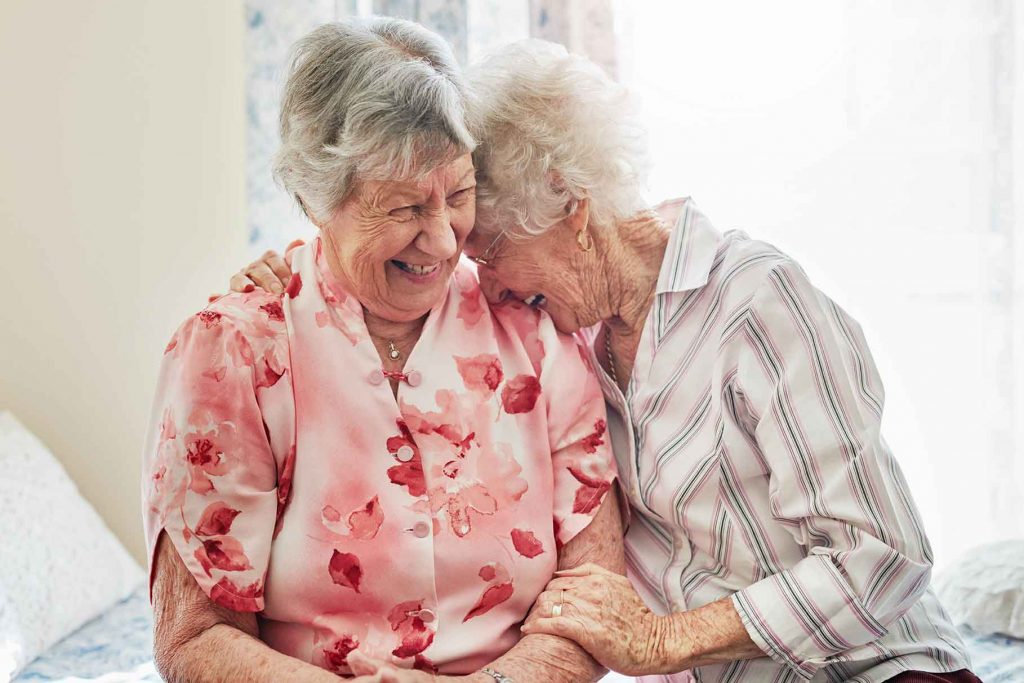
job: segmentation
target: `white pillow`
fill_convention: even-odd
[[[940,600],[956,624],[966,624],[974,631],[981,634],[999,633],[1024,639],[1024,540],[1009,540],[973,548],[936,579],[935,588]]]
[[[0,412],[0,683],[6,683],[35,657],[131,593],[143,580],[145,575],[88,502],[84,500],[60,464],[46,448],[8,412]]]

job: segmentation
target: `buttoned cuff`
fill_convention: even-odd
[[[774,661],[791,669],[803,678],[808,680],[835,655],[883,637],[887,631],[864,607],[848,583],[828,557],[816,555],[806,558],[790,569],[764,579],[732,596],[733,603],[752,641]]]

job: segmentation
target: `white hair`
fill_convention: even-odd
[[[299,40],[293,48],[289,74],[284,91],[280,116],[281,146],[274,161],[274,175],[311,217],[327,218],[361,180],[419,178],[441,164],[473,150],[475,143],[465,121],[469,93],[450,47],[440,36],[417,24],[391,17],[324,24]]]
[[[563,47],[540,40],[524,40],[499,49],[467,73],[475,98],[470,118],[472,131],[480,143],[473,155],[478,177],[477,226],[487,232],[503,231],[520,236],[540,234],[575,210],[578,201],[588,197],[591,221],[602,227],[627,218],[646,208],[641,195],[647,168],[646,136],[635,115],[624,87],[613,82],[599,67],[584,58],[568,53]]]

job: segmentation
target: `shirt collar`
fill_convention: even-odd
[[[683,207],[669,239],[656,285],[656,294],[687,291],[699,288],[707,284],[714,259],[723,236],[696,206],[692,199],[688,197],[682,200]]]

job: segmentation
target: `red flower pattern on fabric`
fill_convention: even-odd
[[[360,592],[360,585],[363,575],[363,571],[358,557],[350,553],[344,553],[334,550],[330,559],[328,568],[332,581],[338,585],[351,588],[356,592]]]
[[[246,586],[240,588],[227,578],[223,576],[211,589],[210,597],[215,602],[229,609],[237,611],[252,612],[257,611],[258,607],[257,601],[263,597],[263,587],[261,581],[256,581]]]
[[[221,501],[216,501],[207,506],[194,530],[196,536],[220,536],[229,534],[233,521],[241,512],[231,508]]]
[[[350,513],[344,523],[342,523],[342,515],[333,505],[324,505],[321,511],[321,522],[328,531],[341,537],[350,537],[365,540],[373,539],[377,534],[384,520],[383,510],[380,504],[379,497],[375,496],[363,506]]]
[[[523,556],[529,558],[534,558],[544,552],[542,543],[536,537],[532,531],[515,528],[511,532],[511,538],[516,551]]]
[[[508,381],[502,389],[501,398],[504,409],[508,414],[520,414],[532,411],[541,392],[541,387],[537,378],[531,375],[522,374]]]
[[[504,377],[500,361],[495,354],[482,354],[469,358],[454,356],[455,361],[466,388],[488,394],[493,393],[501,383]]]
[[[399,636],[399,645],[391,652],[394,656],[402,658],[412,657],[421,653],[433,642],[435,632],[428,627],[421,617],[422,601],[406,601],[395,606],[388,615],[388,620],[393,631],[397,632]]]
[[[595,477],[589,476],[577,467],[570,465],[569,470],[572,475],[581,485],[576,492],[573,505],[573,513],[588,514],[594,511],[600,504],[604,496],[611,489],[611,482]]]
[[[358,648],[360,643],[358,639],[351,635],[345,635],[336,640],[330,648],[322,650],[328,670],[340,674],[347,673],[347,659],[350,653]]]
[[[181,327],[167,345],[145,472],[147,539],[165,529],[201,587],[221,606],[250,613],[264,608],[264,581],[277,581],[266,602],[267,614],[302,614],[284,633],[266,635],[268,645],[346,676],[348,657],[354,649],[434,674],[465,666],[472,657],[495,655],[493,646],[513,630],[535,587],[552,559],[547,553],[584,527],[604,487],[598,481],[612,478],[598,385],[584,371],[578,351],[567,338],[558,337],[546,316],[519,304],[490,309],[471,270],[461,265],[436,322],[425,327],[428,349],[456,349],[460,355],[423,356],[416,364],[423,377],[419,387],[403,386],[385,415],[359,389],[377,361],[368,364],[361,346],[368,342],[362,307],[323,270],[306,263],[281,295],[257,291],[220,297]],[[433,545],[446,555],[445,577],[434,581],[394,558]],[[451,658],[452,642],[431,627],[461,620],[480,638],[477,649]],[[554,367],[553,384],[542,392],[538,376]],[[341,378],[322,370],[333,365],[341,353]],[[423,610],[417,595],[430,595],[431,611]],[[467,603],[449,597],[479,590]],[[544,410],[537,410],[541,393],[547,393]],[[319,591],[294,591],[299,586],[317,586]]]
[[[463,622],[485,614],[496,606],[506,601],[512,596],[514,589],[510,576],[506,568],[499,563],[490,563],[480,568],[479,577],[490,584],[484,591],[474,606],[465,616]]]
[[[586,452],[592,454],[597,452],[598,448],[606,443],[602,438],[606,430],[606,423],[604,419],[598,419],[594,425],[594,431],[590,434],[582,439],[581,444]]]
[[[215,568],[224,571],[243,571],[253,568],[244,552],[241,544],[235,539],[229,536],[224,536],[217,539],[206,539],[202,541],[202,545],[195,550],[194,556],[208,576],[212,576],[211,569]]]
[[[294,272],[286,288],[285,293],[289,298],[293,299],[297,297],[301,291],[302,287],[302,281],[301,274],[297,272]]]

